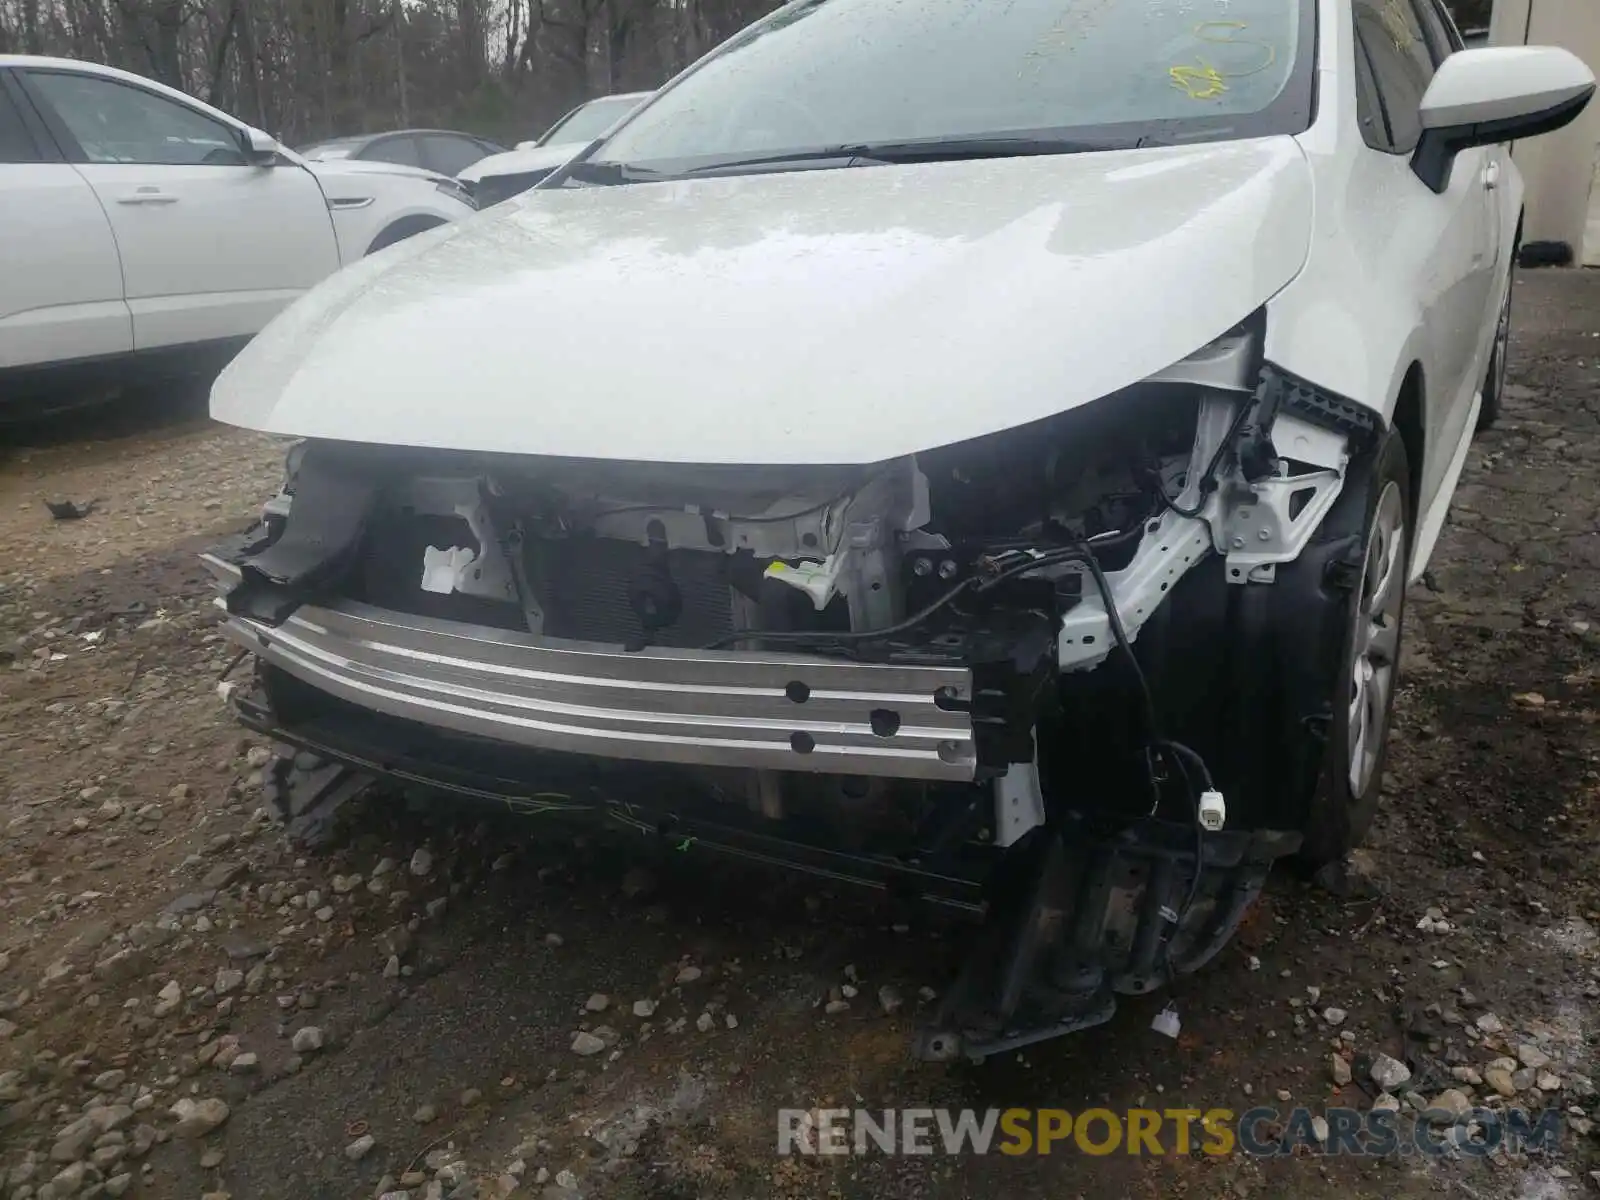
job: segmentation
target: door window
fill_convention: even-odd
[[[86,162],[170,165],[246,165],[235,131],[227,125],[178,102],[117,80],[54,71],[27,73],[30,82],[79,147]]]
[[[1434,16],[1443,31],[1450,53],[1464,49],[1465,43],[1460,31],[1448,9],[1444,5],[1441,0],[1431,0]]]
[[[485,156],[485,150],[476,142],[467,138],[441,134],[431,134],[420,137],[422,145],[424,164],[431,169],[452,176]]]
[[[0,163],[37,163],[42,158],[32,137],[11,99],[4,91],[0,89]]]
[[[1428,44],[1435,65],[1439,64],[1454,51],[1445,23],[1441,18],[1437,4],[1432,0],[1410,0],[1417,10],[1420,25]]]
[[[1376,88],[1373,71],[1364,40],[1358,35],[1354,44],[1355,74],[1358,124],[1365,142],[1370,148],[1386,153],[1392,153],[1394,145],[1381,97]]]
[[[363,160],[387,162],[401,165],[420,166],[421,162],[415,141],[410,135],[376,139],[358,157]]]
[[[1435,72],[1436,60],[1412,0],[1352,0],[1356,35],[1370,65],[1373,85],[1386,117],[1390,153],[1409,154],[1414,150],[1421,135],[1420,102]]]

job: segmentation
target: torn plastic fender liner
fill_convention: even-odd
[[[300,606],[340,576],[357,555],[381,490],[377,465],[365,456],[340,453],[339,447],[325,443],[308,444],[296,474],[294,500],[280,536],[260,550],[245,554],[238,561],[242,579],[225,596],[226,611],[274,626],[282,624]]]
[[[1269,379],[1276,392],[1276,409],[1346,436],[1350,440],[1352,453],[1359,454],[1371,448],[1383,430],[1377,414],[1363,405],[1332,393],[1269,362],[1263,372],[1264,385]]]

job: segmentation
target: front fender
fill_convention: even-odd
[[[396,196],[379,193],[373,195],[373,202],[364,207],[332,208],[333,220],[342,264],[350,264],[364,257],[375,239],[386,229],[401,221],[423,216],[443,224],[451,224],[474,214],[475,210],[448,197],[429,184],[414,189],[407,179],[406,195]]]
[[[1328,249],[1320,254],[1314,251],[1312,264],[1267,304],[1265,357],[1292,374],[1375,412],[1386,426],[1392,423],[1401,387],[1412,364],[1427,361],[1422,314],[1410,291],[1382,285],[1381,279],[1363,272],[1361,263]]]

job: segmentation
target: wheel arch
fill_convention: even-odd
[[[1424,369],[1420,361],[1413,360],[1405,372],[1396,395],[1391,425],[1399,432],[1405,447],[1408,464],[1410,503],[1413,520],[1417,519],[1421,503],[1421,484],[1424,473],[1426,447],[1426,382]]]
[[[373,239],[364,252],[368,255],[422,232],[446,224],[445,219],[433,214],[415,213],[403,216],[388,223]]]

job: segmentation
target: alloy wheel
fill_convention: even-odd
[[[1385,484],[1372,518],[1355,613],[1351,691],[1348,714],[1349,781],[1352,798],[1364,796],[1371,785],[1386,738],[1390,705],[1397,674],[1401,615],[1405,584],[1406,535],[1404,502],[1399,484],[1391,480]]]

